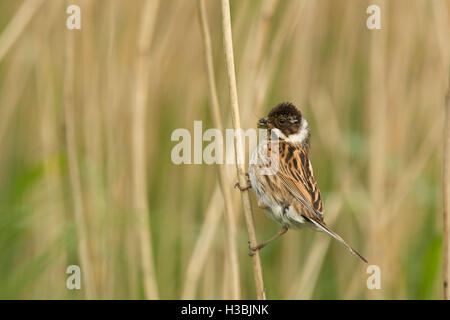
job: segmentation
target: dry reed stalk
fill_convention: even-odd
[[[135,89],[135,98],[132,111],[132,161],[133,205],[137,220],[141,257],[141,267],[144,280],[145,296],[148,299],[158,299],[158,291],[154,265],[149,212],[147,200],[147,182],[145,128],[147,96],[147,92],[149,80],[149,53],[153,37],[157,11],[159,6],[159,1],[146,1],[141,17],[138,42],[138,52],[136,68]]]
[[[212,244],[215,238],[212,236],[206,236],[206,234],[216,234],[219,226],[220,216],[224,207],[224,202],[216,199],[214,195],[220,191],[220,186],[217,182],[214,188],[213,195],[209,201],[207,208],[208,208],[207,213],[203,221],[202,228],[196,242],[195,248],[189,260],[186,276],[186,280],[182,295],[182,299],[193,299],[197,288],[200,276],[198,276],[204,268],[207,260],[203,258],[207,256],[211,250]],[[229,177],[228,181],[236,181],[235,172],[231,173],[227,171],[227,177]],[[240,208],[240,202],[235,201],[233,196],[233,203],[237,202],[238,207],[234,209],[239,212]],[[229,156],[225,155],[225,159]],[[209,214],[211,211],[211,217]],[[212,215],[214,215],[214,220],[212,216]]]
[[[445,67],[449,57],[450,51],[450,44],[448,40],[448,32],[450,29],[450,21],[448,3],[447,6],[443,6],[444,1],[432,1],[431,6],[433,14],[433,22],[435,29],[435,33],[437,36],[439,44],[439,52],[442,63]]]
[[[229,0],[222,0],[222,20],[223,42],[228,80],[231,113],[234,129],[236,130],[235,141],[236,165],[236,170],[240,186],[244,186],[248,183],[245,173],[245,166],[243,162],[245,158],[242,133],[240,122],[239,107],[236,82],[233,49],[230,10]],[[241,191],[242,200],[249,240],[251,246],[256,246],[257,242],[253,216],[250,199],[249,190]],[[262,273],[262,269],[259,252],[257,250],[252,257],[254,278],[255,282],[257,299],[265,299],[265,292]]]
[[[285,299],[289,299],[291,298],[305,300],[311,299],[317,281],[320,273],[321,267],[330,244],[332,240],[328,237],[323,237],[323,235],[317,234],[313,246],[309,249],[309,253],[306,259],[301,273],[297,279],[292,282],[292,286],[289,291],[289,295]],[[334,201],[329,201],[330,205],[327,211],[329,213],[327,223],[331,225],[336,221],[342,207],[342,200],[338,198],[334,199]]]
[[[217,292],[216,288],[217,286],[216,282],[217,274],[221,272],[219,264],[217,257],[221,255],[220,251],[211,252],[209,257],[208,262],[205,267],[202,278],[201,297],[206,297],[206,299],[216,299]]]
[[[403,170],[401,178],[399,178],[393,190],[393,195],[388,201],[386,206],[389,208],[390,215],[383,220],[383,225],[388,226],[394,224],[395,213],[399,211],[400,206],[403,202],[407,201],[407,197],[410,191],[409,186],[420,177],[420,176],[428,162],[433,155],[434,151],[441,146],[440,143],[439,138],[442,134],[443,127],[442,122],[437,121],[433,127],[429,131],[420,146],[417,147],[417,151],[414,156],[415,161],[410,164]]]
[[[333,94],[334,99],[329,95],[328,90],[338,93],[338,98],[347,90],[342,90],[341,82],[346,83],[352,80],[342,81],[343,77],[349,76],[348,72],[341,73],[340,70],[349,70],[349,62],[353,62],[347,51],[342,49],[354,44],[357,37],[353,37],[349,40],[347,35],[352,35],[356,33],[341,31],[345,38],[340,41],[339,49],[340,55],[335,59],[340,62],[334,65],[334,72],[330,75],[331,79],[338,79],[327,91],[320,86],[307,89],[311,81],[315,57],[311,54],[314,50],[314,43],[317,38],[316,34],[322,34],[324,27],[328,21],[318,20],[315,11],[325,12],[320,8],[314,8],[319,4],[308,1],[308,6],[304,7],[305,13],[301,26],[301,35],[295,43],[293,51],[297,53],[290,65],[292,69],[301,70],[301,72],[292,72],[295,78],[293,95],[300,101],[310,98],[311,111],[315,119],[315,123],[327,123],[326,127],[318,127],[315,137],[323,144],[330,156],[334,158],[333,165],[339,169],[334,170],[336,177],[336,181],[340,182],[336,190],[354,190],[353,184],[357,177],[357,170],[348,168],[349,157],[347,145],[342,143],[346,138],[339,123],[342,114],[336,114],[337,103],[336,94]],[[320,238],[315,241],[312,247],[308,249],[309,255],[304,261],[303,267],[300,273],[293,282],[296,286],[288,287],[289,297],[304,299],[309,299],[314,291],[316,281],[329,245],[329,240]],[[335,220],[336,202],[330,198],[325,204],[327,219]],[[343,19],[347,29],[354,26],[354,19]],[[353,16],[354,10],[346,10],[346,16]],[[302,56],[301,62],[299,64],[297,56]],[[326,203],[332,204],[329,208]],[[295,242],[291,242],[292,247]]]
[[[252,27],[246,40],[241,59],[242,63],[240,68],[237,72],[241,85],[243,89],[240,95],[241,104],[246,105],[252,105],[254,108],[248,108],[244,111],[250,112],[250,111],[254,112],[259,109],[259,106],[254,106],[253,104],[257,91],[255,88],[259,85],[255,81],[261,69],[261,62],[267,51],[266,47],[270,29],[270,26],[273,14],[279,0],[263,0],[257,19]],[[243,114],[243,119],[245,119],[246,113]],[[246,127],[245,121],[242,126]]]
[[[0,147],[5,146],[5,138],[7,134],[8,128],[17,109],[17,104],[21,97],[25,89],[27,80],[32,69],[34,62],[26,58],[27,52],[21,51],[16,54],[13,58],[5,73],[7,81],[3,83],[0,89],[3,92],[8,93],[0,95],[0,102],[1,106],[0,111]]]
[[[167,49],[167,45],[171,43],[171,36],[166,35],[155,50],[154,57],[158,60],[158,64],[161,63],[165,63],[166,59],[160,59],[165,56]],[[199,278],[197,278],[192,281],[189,281],[189,286],[184,285],[182,297],[186,299],[190,296],[190,294],[195,294],[198,283]],[[232,204],[235,205],[234,208],[235,212],[238,214],[240,210],[240,202],[234,200],[237,200],[237,194],[233,194]],[[228,172],[227,177],[227,183],[236,181],[235,172],[231,172],[227,166],[226,171]],[[207,262],[206,258],[205,260],[201,260],[197,263],[193,264],[200,270],[204,270],[205,266],[203,265]],[[223,202],[215,203],[215,210],[219,212],[215,214],[220,214],[223,209]],[[212,224],[208,230],[208,232],[215,233],[218,227],[218,224]],[[194,252],[189,259],[188,265],[191,265],[195,259],[196,255],[195,253],[197,249],[194,250]],[[244,15],[245,8],[239,11],[243,14],[236,20],[245,21],[245,13]],[[207,226],[206,221],[203,224],[201,232],[202,234]],[[211,207],[213,200],[212,198],[208,204],[207,208]],[[218,181],[214,189],[215,190],[220,188]],[[202,237],[200,235],[197,241],[196,248],[197,248],[198,244]],[[208,244],[203,247],[206,248],[210,248],[212,244]],[[213,241],[215,237],[211,237],[206,241]],[[185,279],[189,278],[188,274],[193,274],[189,271]],[[176,10],[182,10],[184,11],[182,7]],[[235,29],[240,30],[239,26]],[[244,1],[244,5],[249,3],[245,2]],[[241,22],[240,26],[243,27],[243,25]],[[230,282],[226,282],[227,286]],[[227,290],[223,292],[229,292],[227,288]]]
[[[181,299],[194,299],[197,288],[200,275],[204,269],[206,261],[212,245],[216,231],[220,221],[222,210],[219,206],[219,204],[223,204],[223,198],[221,192],[220,187],[216,186],[207,210],[203,224],[194,249],[188,264],[184,286]]]
[[[96,52],[93,45],[95,42],[93,32],[85,32],[80,40],[79,49],[81,62],[79,70],[82,75],[81,79],[80,104],[81,121],[82,128],[80,137],[83,145],[83,178],[83,196],[84,212],[89,234],[91,259],[92,266],[96,281],[96,288],[99,299],[107,298],[102,294],[106,291],[102,287],[108,283],[103,279],[106,274],[104,270],[106,266],[107,256],[102,250],[101,246],[103,237],[102,229],[106,219],[107,213],[102,202],[103,196],[103,189],[101,173],[101,169],[103,165],[103,137],[102,132],[104,122],[101,115],[101,104],[99,100],[100,84],[99,78],[101,65],[96,60]],[[88,26],[93,25],[94,19],[94,14],[96,3],[88,0],[80,2],[82,10],[82,19],[84,26]]]
[[[297,27],[293,26],[288,31],[294,34],[299,31],[300,36],[292,37],[296,40],[292,40],[292,51],[296,53],[291,55],[288,63],[291,69],[288,74],[287,72],[289,92],[293,100],[303,102],[308,100],[310,93],[314,91],[313,84],[316,72],[316,68],[319,70],[316,66],[317,57],[313,48],[317,46],[318,39],[320,39],[324,33],[325,27],[324,19],[322,13],[327,9],[323,7],[323,2],[311,1],[303,1],[298,3],[304,6],[290,12],[303,11],[303,15],[295,17],[297,23]],[[301,59],[297,58],[301,55]],[[301,24],[297,21],[301,21]]]
[[[33,16],[38,10],[42,4],[43,4],[44,0],[35,0],[33,1],[24,1],[22,5],[14,16],[4,30],[0,35],[0,61],[1,61],[20,36],[29,22]]]
[[[83,68],[83,111],[82,109],[84,132],[84,142],[88,167],[88,180],[87,187],[93,189],[86,192],[94,197],[96,193],[94,190],[97,177],[98,168],[102,166],[104,161],[103,156],[103,151],[102,147],[103,143],[102,138],[103,124],[101,110],[99,101],[100,83],[99,79],[101,70],[99,71],[101,66],[98,62],[94,45],[95,41],[93,32],[88,32],[81,38],[81,53]],[[95,17],[95,3],[88,0],[83,5],[83,22],[87,25],[93,25]]]
[[[232,299],[240,299],[240,288],[239,265],[236,242],[236,218],[231,206],[232,204],[232,199],[227,177],[226,168],[224,165],[218,165],[217,168],[220,187],[224,201],[226,224],[226,246],[230,265],[231,289],[231,295]],[[223,128],[217,91],[215,80],[215,76],[213,60],[210,34],[204,0],[198,0],[198,10],[200,21],[206,62],[208,83],[211,102],[213,123],[214,127],[223,132]]]
[[[260,65],[265,52],[265,48],[267,41],[270,29],[270,25],[272,20],[273,15],[280,0],[267,0],[263,2],[262,7],[260,14],[260,19],[258,27],[259,30],[258,35],[256,38],[256,58],[253,66],[256,70]]]
[[[53,78],[55,72],[52,67],[52,52],[49,45],[45,45],[51,31],[60,12],[63,2],[58,2],[47,11],[39,15],[39,27],[34,29],[37,45],[41,48],[37,59],[35,77],[36,84],[37,106],[39,115],[38,119],[40,144],[40,157],[43,164],[43,188],[46,197],[54,199],[43,204],[42,209],[45,213],[36,225],[37,230],[34,242],[42,249],[50,247],[54,241],[58,241],[63,226],[66,222],[63,214],[64,210],[63,203],[63,181],[61,177],[61,167],[55,161],[53,155],[61,146],[58,133],[60,126],[59,117],[54,114],[55,100],[55,86]],[[42,282],[38,282],[38,287],[48,289],[48,298],[61,297],[66,289],[56,284],[65,282],[65,275],[59,271],[66,269],[66,252],[61,252],[56,256],[46,272]]]
[[[87,299],[91,299],[96,296],[92,265],[89,253],[88,237],[84,212],[80,174],[77,158],[76,150],[74,96],[75,63],[74,48],[74,31],[66,30],[64,83],[64,111],[66,139],[66,144],[68,159],[69,176],[72,192],[76,228],[79,246],[79,257],[81,264],[83,274],[84,284]]]
[[[279,63],[281,54],[287,41],[292,38],[300,20],[300,18],[304,13],[305,1],[291,2],[288,11],[293,15],[292,19],[284,19],[270,46],[267,50],[264,59],[262,53],[256,52],[258,59],[258,64],[252,79],[249,91],[248,100],[243,102],[254,107],[255,112],[260,112],[264,101],[269,90],[270,80],[276,69],[277,63]],[[260,50],[264,50],[264,43],[267,42],[269,23],[269,17],[271,17],[276,4],[272,2],[266,5],[263,9],[263,21],[261,22],[262,44],[259,45]],[[253,110],[249,108],[243,110],[243,118],[248,119]],[[310,4],[314,7],[314,2]]]
[[[263,4],[262,15],[261,20],[259,25],[261,37],[255,38],[261,41],[260,45],[258,46],[259,50],[263,50],[264,46],[265,41],[266,43],[268,30],[268,25],[272,16],[278,0],[268,0]],[[189,299],[194,293],[196,289],[198,281],[198,278],[194,279],[190,279],[186,284],[182,295],[183,299]],[[206,259],[199,261],[202,263],[195,263],[197,247],[199,245],[198,242],[203,241],[202,236],[200,235],[197,241],[196,248],[190,259],[189,266],[197,268],[199,270],[203,270]],[[218,224],[212,224],[209,226],[206,224],[207,218],[203,224],[201,234],[202,234],[208,230],[208,232],[214,233],[217,229]],[[233,173],[228,172],[226,175],[226,184],[229,182],[236,181]],[[223,202],[218,202],[220,203],[216,203],[215,210],[220,212],[223,208]],[[241,14],[237,19],[239,21],[244,19],[244,14],[245,8],[242,10],[240,10]],[[233,197],[232,202],[227,203],[235,203],[239,208],[235,208],[235,210],[239,211],[240,207],[240,202],[236,202]],[[243,24],[238,22],[238,27],[237,25],[236,30],[242,29]],[[261,104],[258,104],[255,109],[257,110],[256,113],[258,113],[261,106]],[[262,57],[262,53],[257,50],[255,54]],[[214,115],[218,113],[214,111],[214,105],[212,105],[213,109],[213,117],[218,118]],[[188,271],[187,274],[186,279],[189,279],[188,273],[192,276],[193,272]],[[203,248],[209,248],[212,246],[210,244],[206,244]],[[218,182],[214,190],[220,188],[220,184]],[[212,207],[212,198],[207,208]],[[214,237],[211,237],[206,239],[209,241],[213,241]],[[225,280],[224,284],[229,284]],[[221,122],[220,120],[216,120],[216,122]],[[228,167],[223,169],[227,171]],[[210,78],[214,79],[214,75]],[[189,286],[186,285],[189,281]],[[165,50],[160,49],[161,52]],[[213,100],[217,98],[212,97]],[[227,292],[225,289],[224,294]]]
[[[386,180],[387,130],[388,121],[387,112],[386,71],[386,39],[387,19],[383,19],[383,30],[376,30],[371,33],[369,68],[369,99],[368,103],[369,113],[369,149],[370,157],[368,177],[370,194],[374,205],[372,206],[370,214],[371,218],[370,222],[371,230],[371,247],[372,253],[368,253],[380,267],[382,270],[385,266],[385,260],[384,251],[388,247],[387,242],[386,233],[381,222],[385,214]],[[379,290],[371,290],[369,294],[373,297],[381,298],[382,292]],[[381,2],[383,12],[388,12],[387,3]]]
[[[290,293],[286,298],[294,297],[296,299],[310,299],[312,295],[328,248],[331,241],[329,238],[321,238],[314,242],[313,245],[309,250],[309,256],[305,259],[304,268],[305,268],[293,283],[295,284],[288,292]],[[343,205],[343,202],[341,198],[335,198],[331,196],[328,201],[327,212],[327,221],[331,226],[336,221]],[[355,170],[350,170],[347,175],[348,176],[342,178],[343,182],[340,190],[346,190],[345,193],[351,193],[351,187],[358,180],[357,171]],[[337,136],[341,134],[340,130],[337,134]]]
[[[17,110],[17,104],[24,89],[30,73],[33,67],[33,63],[24,58],[26,52],[19,52],[10,60],[12,60],[11,64],[6,67],[5,78],[8,81],[4,81],[0,89],[1,94],[0,95],[0,149],[6,150],[9,145],[11,140],[7,139],[9,126],[12,122],[11,120]],[[6,157],[0,157],[0,181],[2,181],[7,173],[6,168]]]
[[[448,68],[448,77],[447,92],[444,104],[444,110],[445,114],[444,118],[443,141],[443,168],[442,175],[443,197],[443,222],[442,257],[444,300],[450,300],[450,216],[450,188],[449,184],[450,178],[450,68]],[[443,6],[443,2],[439,1],[432,1],[432,7],[434,18],[433,20],[439,44],[439,50],[442,66],[450,66],[449,55],[448,31],[449,27],[448,8]]]
[[[223,264],[221,281],[221,285],[220,289],[221,293],[221,297],[228,297],[230,294],[230,283],[228,280],[230,277],[230,268],[228,267],[228,263],[225,263],[228,261],[223,261],[222,264]]]
[[[115,116],[117,112],[117,103],[118,99],[117,88],[117,79],[119,78],[117,72],[117,66],[115,50],[117,47],[115,44],[115,39],[117,35],[116,28],[117,20],[116,22],[117,0],[108,1],[108,42],[106,60],[108,66],[104,81],[106,85],[105,95],[103,100],[105,108],[104,115],[106,154],[106,180],[108,186],[106,192],[106,211],[109,217],[103,227],[107,230],[104,242],[104,249],[106,253],[106,260],[107,270],[104,270],[105,277],[104,281],[108,284],[106,289],[109,294],[106,298],[113,299],[116,291],[117,281],[115,274],[119,269],[117,266],[115,253],[120,241],[117,236],[117,228],[120,224],[118,217],[116,206],[116,202],[113,191],[117,185],[119,171],[114,164],[117,159],[117,154],[116,147],[117,142],[114,138],[114,132],[118,128],[114,126]]]
[[[182,295],[182,299],[193,299],[200,277],[198,276],[205,267],[206,259],[200,259],[200,257],[206,256],[211,249],[214,237],[207,237],[203,235],[207,233],[215,234],[218,228],[220,219],[218,219],[223,209],[224,211],[224,202],[222,201],[217,202],[213,196],[209,202],[207,208],[213,208],[215,209],[210,213],[215,215],[215,223],[208,223],[210,219],[208,213],[206,216],[201,229],[200,234],[197,240],[195,248],[189,260],[188,266],[188,270],[186,274],[186,280]],[[230,172],[228,167],[225,167],[227,181],[225,184],[236,181],[236,172]],[[236,204],[235,210],[239,212],[241,203],[239,201],[235,201],[237,197],[233,196],[232,203]],[[230,282],[226,281],[228,272],[223,272],[223,284],[227,286]],[[222,292],[222,297],[227,297],[229,290],[224,285]],[[219,191],[221,187],[219,182],[217,182],[213,194]],[[241,20],[245,19],[241,13]],[[161,53],[165,50],[159,49]],[[227,154],[224,158],[228,158]],[[208,209],[207,212],[211,212]]]
[[[333,103],[328,92],[324,90],[319,90],[313,93],[311,104],[315,106],[312,110],[317,123],[327,123],[327,127],[317,131],[317,135],[321,141],[331,153],[331,157],[335,158],[336,166],[341,168],[337,170],[339,185],[337,190],[342,190],[342,195],[348,202],[351,205],[354,198],[364,198],[363,202],[370,204],[370,200],[364,186],[359,182],[358,169],[347,166],[350,161],[348,145],[344,145],[338,142],[345,140],[345,136],[339,121],[340,116],[335,113]],[[317,275],[312,269],[319,271],[324,260],[324,256],[329,245],[320,240],[312,245],[311,252],[319,251],[315,254],[310,254],[305,263],[305,271],[301,272],[307,275],[294,283],[300,283],[297,293],[295,297],[301,299],[309,299],[312,295]],[[326,219],[330,219],[331,226],[343,204],[331,198],[325,204],[328,214]],[[355,196],[355,189],[359,189],[363,196]],[[353,208],[352,212],[357,212],[361,213],[367,211]],[[355,214],[356,218],[362,219],[361,216]],[[364,230],[364,225],[360,223],[362,230]],[[332,204],[329,208],[327,203]],[[349,298],[353,298],[350,294]]]
[[[443,184],[443,277],[444,299],[450,300],[450,262],[449,264],[450,256],[450,214],[450,185],[449,187],[450,179],[450,67],[449,70],[449,81],[445,104],[445,120],[444,137],[443,160],[443,174],[442,178]]]

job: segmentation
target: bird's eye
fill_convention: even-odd
[[[282,119],[279,119],[279,123],[285,123],[286,120],[284,118],[280,118]]]

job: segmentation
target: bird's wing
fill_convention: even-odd
[[[303,205],[306,209],[303,214],[308,218],[323,222],[323,204],[319,188],[314,178],[311,164],[308,157],[308,151],[306,147],[296,146],[286,142],[280,141],[279,144],[279,165],[276,171],[278,177],[286,189],[291,193],[293,197]]]
[[[301,203],[306,209],[299,213],[323,232],[325,232],[338,241],[352,253],[358,257],[363,261],[367,263],[366,259],[344,241],[343,238],[330,229],[323,221],[323,205],[319,189],[313,175],[312,167],[308,157],[308,150],[304,147],[295,146],[285,142],[280,142],[279,153],[280,159],[278,169],[276,173],[283,185],[295,199]]]

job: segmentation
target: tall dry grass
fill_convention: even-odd
[[[229,0],[221,0],[223,44],[226,64],[229,92],[231,114],[233,126],[236,132],[235,139],[235,150],[236,168],[238,179],[238,184],[245,187],[248,183],[245,166],[243,159],[245,159],[244,138],[241,128],[240,115],[235,70],[234,57]],[[257,244],[253,213],[248,189],[242,191],[242,203],[244,211],[246,225],[249,238],[249,245],[254,248]],[[252,254],[252,259],[253,269],[257,298],[261,300],[266,298],[260,256],[258,251]]]
[[[449,235],[450,231],[450,206],[449,202],[450,194],[450,188],[449,184],[450,180],[450,154],[449,156],[450,148],[450,65],[449,68],[449,80],[448,84],[449,86],[445,101],[445,121],[443,139],[444,140],[443,147],[443,223],[443,253],[442,257],[443,261],[443,276],[444,298],[448,301],[450,298],[450,285],[449,287],[450,279],[450,239]]]
[[[256,298],[252,260],[247,256],[248,238],[240,192],[232,187],[238,180],[235,165],[174,165],[169,157],[174,146],[171,134],[176,127],[193,131],[193,120],[203,120],[203,130],[214,127],[232,128],[228,77],[222,40],[221,2],[204,1],[204,15],[209,24],[210,44],[205,61],[205,37],[198,19],[198,1],[168,1],[74,0],[82,9],[82,30],[69,32],[65,27],[65,4],[57,1],[6,1],[0,2],[0,252],[0,298]],[[289,0],[229,1],[236,80],[241,128],[248,129],[276,103],[289,100],[299,106],[312,127],[311,159],[325,203],[325,220],[372,263],[381,266],[382,290],[368,291],[366,268],[324,235],[305,231],[289,233],[260,252],[267,298],[321,299],[364,298],[442,298],[443,199],[442,160],[443,101],[448,89],[450,6],[447,0],[379,1]],[[258,241],[272,235],[278,226],[257,209],[253,210]],[[72,263],[82,266],[83,290],[67,290],[65,268]],[[380,3],[382,10],[382,31],[366,29],[367,5]],[[72,62],[73,72],[65,72]]]

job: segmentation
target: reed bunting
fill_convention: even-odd
[[[310,129],[308,123],[299,110],[292,103],[280,103],[269,112],[268,116],[259,120],[258,127],[268,130],[267,139],[261,142],[251,157],[248,176],[251,184],[246,187],[239,186],[241,190],[252,188],[257,198],[259,207],[265,210],[266,214],[282,226],[279,232],[267,241],[261,243],[255,247],[250,247],[249,254],[264,247],[269,243],[285,233],[290,229],[297,229],[307,226],[326,233],[337,240],[351,252],[362,260],[367,263],[367,260],[351,247],[337,234],[326,225],[323,218],[323,203],[318,186],[313,174],[313,170],[309,159],[310,139]],[[272,161],[274,153],[278,151],[278,163],[274,166]]]

